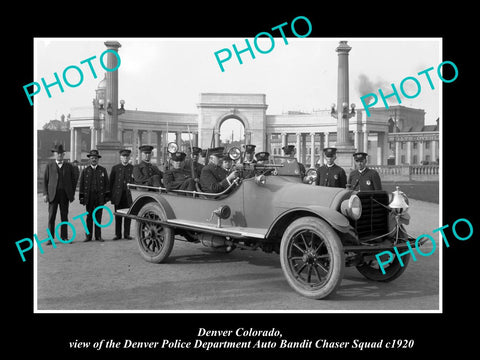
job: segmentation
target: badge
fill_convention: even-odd
[[[336,180],[338,180],[338,176],[336,173],[334,176],[335,181]]]
[[[371,181],[369,180],[367,180],[366,183],[369,187],[371,185]]]

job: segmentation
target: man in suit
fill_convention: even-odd
[[[382,190],[381,180],[379,175],[377,171],[371,169],[366,166],[366,161],[368,154],[363,152],[358,152],[353,154],[354,159],[355,163],[356,169],[350,173],[348,183],[351,184],[351,189],[354,190],[366,191],[367,190]]]
[[[48,202],[48,228],[52,236],[55,237],[55,221],[58,207],[60,207],[60,216],[62,222],[68,222],[69,203],[74,201],[76,186],[76,179],[73,166],[64,160],[64,150],[63,145],[59,144],[51,150],[56,160],[51,162],[46,166],[44,174],[44,185],[43,194],[44,202]],[[60,237],[66,243],[68,240],[68,231],[67,224],[61,224]],[[51,242],[46,243],[51,245]]]
[[[163,174],[159,168],[151,163],[151,154],[154,146],[144,145],[139,147],[141,154],[141,160],[140,164],[134,166],[133,171],[133,177],[136,184],[143,185],[158,187],[162,186],[161,181],[163,177]]]
[[[87,156],[91,163],[81,172],[79,183],[79,196],[80,204],[85,205],[88,213],[87,215],[86,222],[88,232],[84,241],[91,241],[94,232],[95,240],[102,241],[101,233],[101,229],[97,224],[101,224],[103,208],[97,209],[95,215],[96,224],[93,230],[93,211],[99,206],[103,205],[110,200],[110,189],[107,171],[104,167],[98,165],[98,161],[101,156],[97,150],[91,150]]]
[[[346,188],[347,179],[346,174],[344,169],[339,166],[335,164],[336,154],[337,148],[324,148],[324,154],[326,163],[321,166],[317,168],[317,177],[315,183],[318,186],[337,187],[342,188]]]
[[[228,174],[226,170],[222,168],[221,163],[222,159],[224,156],[223,152],[225,148],[221,147],[216,148],[208,149],[209,158],[209,162],[202,170],[200,178],[200,183],[202,191],[210,193],[219,193],[227,189],[231,184],[238,176],[238,172],[234,171]]]
[[[188,168],[182,166],[186,156],[186,154],[182,152],[171,153],[171,161],[172,167],[165,172],[163,180],[165,186],[167,191],[176,190],[182,190],[195,191],[195,180],[192,176],[191,169],[186,169]]]
[[[113,166],[110,175],[109,179],[111,198],[111,202],[114,206],[114,210],[129,208],[132,204],[132,198],[130,190],[128,188],[127,184],[134,182],[133,175],[133,165],[129,163],[131,150],[123,149],[119,151],[121,163]],[[127,218],[124,219],[120,216],[115,216],[115,236],[113,240],[122,239],[122,221],[124,226],[124,238],[128,240],[132,239],[130,232],[131,219]]]

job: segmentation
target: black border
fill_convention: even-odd
[[[243,3],[224,3],[206,8],[202,3],[194,6],[184,4],[184,8],[177,11],[160,3],[154,5],[116,4],[103,8],[78,8],[70,13],[35,12],[30,6],[30,16],[22,12],[16,15],[21,34],[16,34],[6,41],[7,63],[3,69],[7,76],[8,103],[7,131],[15,137],[14,143],[4,142],[21,164],[9,159],[5,161],[3,205],[8,211],[3,227],[7,230],[3,256],[9,266],[5,270],[8,304],[3,308],[8,314],[7,338],[4,342],[13,350],[32,349],[35,355],[69,353],[68,344],[72,339],[95,340],[99,338],[148,340],[166,337],[193,340],[199,327],[234,329],[238,327],[268,329],[274,327],[290,338],[300,340],[313,335],[336,341],[358,338],[368,341],[397,338],[415,339],[415,348],[405,353],[441,354],[447,350],[466,350],[474,347],[475,322],[468,328],[469,320],[475,312],[476,280],[473,269],[479,215],[469,205],[477,202],[474,170],[476,165],[475,130],[475,87],[476,74],[473,70],[474,39],[465,41],[470,34],[460,34],[458,28],[462,23],[452,26],[451,19],[465,19],[459,9],[451,9],[441,18],[431,9],[422,12],[417,6],[388,9],[371,4],[345,5],[335,9],[318,4],[313,9],[293,9],[291,4],[266,5],[263,9]],[[259,32],[293,19],[300,15],[308,17],[314,27],[310,37],[443,37],[443,59],[454,61],[460,71],[456,82],[443,85],[443,159],[443,224],[451,224],[459,218],[468,218],[475,229],[474,236],[466,242],[450,241],[451,247],[443,249],[443,314],[210,314],[33,314],[33,256],[22,263],[13,242],[33,234],[33,134],[33,112],[26,101],[22,86],[33,81],[33,37],[40,37],[198,37],[253,37]],[[76,351],[81,355],[94,355],[94,351]],[[150,354],[162,356],[165,352],[154,352]],[[245,351],[235,350],[239,355]]]

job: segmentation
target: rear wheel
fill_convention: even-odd
[[[296,291],[306,297],[314,299],[322,299],[335,292],[343,278],[345,263],[343,247],[339,238],[335,231],[324,220],[314,217],[303,217],[292,222],[286,230],[282,238],[280,248],[280,256],[282,268],[289,285]]]
[[[134,233],[136,237],[139,250],[142,257],[146,260],[153,263],[161,263],[168,257],[172,250],[174,242],[174,231],[170,228],[154,222],[138,220],[135,223],[135,228]],[[156,203],[147,203],[139,211],[138,216],[149,220],[162,221],[166,220],[166,217],[162,208]]]

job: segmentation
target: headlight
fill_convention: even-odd
[[[361,216],[362,212],[362,206],[360,198],[356,195],[352,195],[349,199],[343,201],[341,205],[341,210],[342,214],[354,220],[358,220]]]
[[[228,151],[228,155],[230,159],[234,161],[238,160],[241,156],[241,152],[239,148],[235,147],[233,147]]]
[[[167,147],[167,151],[171,154],[176,153],[178,150],[178,146],[175,142],[171,142],[169,143],[168,143]]]

